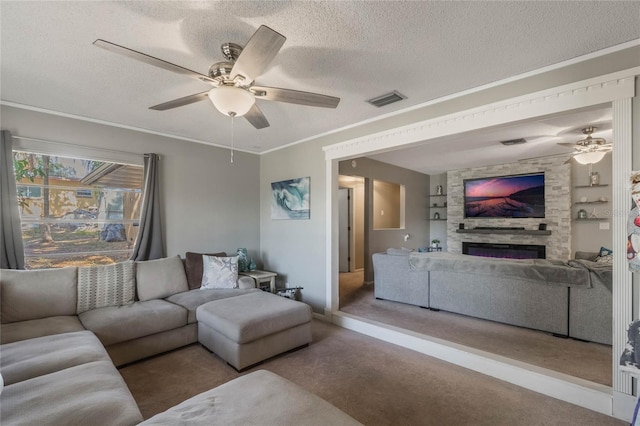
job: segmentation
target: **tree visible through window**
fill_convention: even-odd
[[[71,266],[108,264],[125,260],[130,257],[137,236],[141,205],[143,174],[142,166],[126,165],[65,157],[36,154],[14,151],[14,166],[21,217],[22,233],[25,249],[26,269],[53,268]]]

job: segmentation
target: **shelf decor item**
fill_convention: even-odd
[[[435,220],[439,220],[440,218],[440,214],[437,212],[434,213],[434,218]]]
[[[587,219],[587,214],[586,210],[582,209],[581,208],[578,212],[578,219]]]
[[[595,172],[590,173],[590,185],[593,186],[598,186],[600,183],[600,176],[598,172],[597,171]]]
[[[443,195],[443,186],[441,185],[437,185],[436,188],[436,195]]]
[[[434,248],[438,248],[440,243],[440,240],[438,239],[433,239],[431,242],[431,247]]]

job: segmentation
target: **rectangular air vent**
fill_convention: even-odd
[[[396,91],[395,91],[367,100],[367,102],[377,107],[381,107],[396,102],[400,101],[407,98],[406,96]]]
[[[527,142],[526,139],[522,138],[518,138],[520,139],[515,139],[503,141],[500,141],[501,144],[508,146],[512,145],[523,144]]]

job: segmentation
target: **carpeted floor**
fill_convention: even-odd
[[[364,286],[362,271],[348,274],[340,274],[340,302],[341,310],[348,313],[482,350],[609,386],[612,379],[611,346],[555,337],[546,333],[441,311],[437,312],[401,303],[375,299],[373,286]]]
[[[313,341],[309,347],[274,358],[253,369],[268,369],[298,384],[335,405],[366,425],[622,425],[626,423],[489,377],[379,340],[315,320],[312,325]],[[192,396],[239,376],[237,372],[198,344],[190,346],[124,367],[120,371],[146,419]]]

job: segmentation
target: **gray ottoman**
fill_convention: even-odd
[[[198,323],[198,341],[239,371],[276,355],[308,344],[311,340],[310,323],[312,316],[311,308],[306,304],[265,292],[256,292],[226,299],[212,301],[199,306],[195,312]]]

